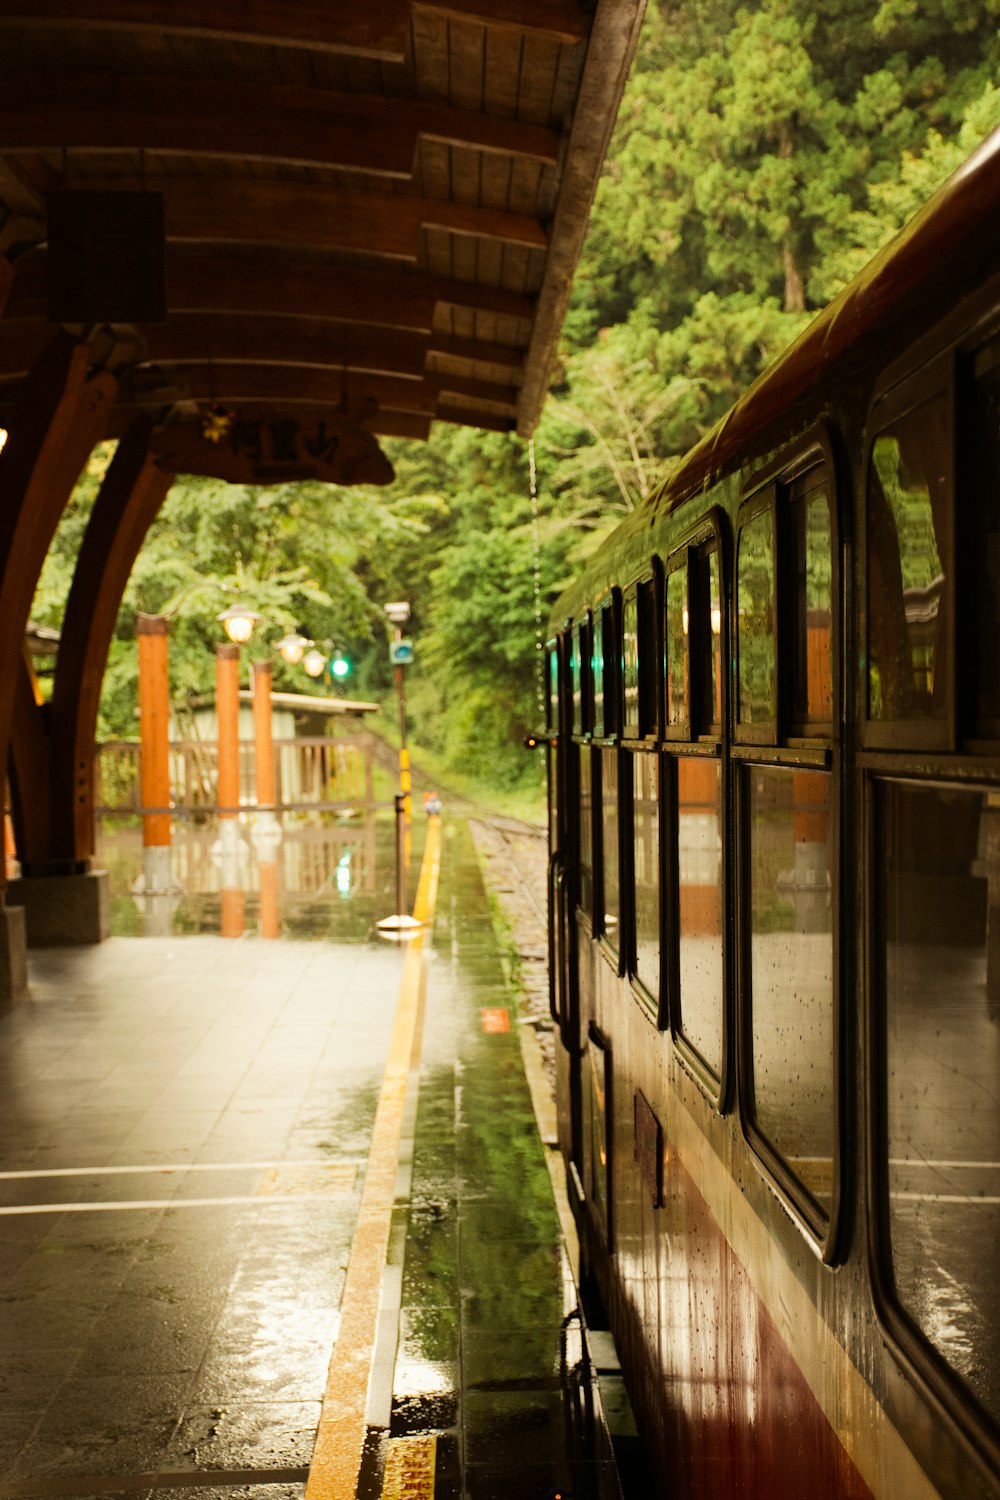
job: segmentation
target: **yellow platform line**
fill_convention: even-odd
[[[406,951],[398,1004],[374,1125],[363,1192],[342,1296],[340,1329],[328,1372],[319,1425],[306,1488],[306,1500],[355,1500],[366,1432],[365,1415],[395,1191],[408,1074],[418,1055],[424,964],[424,928],[410,942]],[[440,817],[428,817],[426,844],[412,915],[428,925],[434,920],[440,865]]]

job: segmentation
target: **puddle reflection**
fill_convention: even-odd
[[[112,933],[121,936],[192,934],[250,935],[268,938],[323,939],[338,942],[379,942],[373,931],[376,921],[394,912],[396,895],[394,810],[370,803],[330,812],[243,814],[237,822],[220,823],[210,818],[174,821],[170,862],[172,889],[161,892],[142,891],[143,850],[141,822],[135,817],[105,816],[98,822],[96,866],[110,873]],[[411,899],[423,844],[423,820],[414,820],[408,887]]]

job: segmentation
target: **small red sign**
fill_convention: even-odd
[[[481,1016],[482,1028],[485,1033],[508,1033],[510,1029],[509,1013],[507,1008],[501,1007],[481,1009]]]

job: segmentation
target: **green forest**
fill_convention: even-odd
[[[1000,0],[765,0],[751,8],[734,0],[652,0],[601,182],[534,450],[516,437],[439,426],[427,444],[385,442],[398,477],[387,489],[343,489],[317,484],[254,489],[190,480],[177,482],[148,539],[127,591],[105,683],[100,736],[136,736],[135,616],[139,610],[171,615],[171,688],[177,700],[212,689],[216,614],[238,596],[264,616],[260,650],[294,627],[347,651],[354,669],[339,693],[386,702],[389,726],[394,714],[383,603],[409,599],[415,658],[406,680],[415,753],[499,789],[538,787],[542,766],[522,749],[523,736],[540,722],[538,629],[559,589],[603,536],[660,484],[672,465],[911,215],[1000,120]],[[98,452],[67,513],[35,599],[34,619],[58,628],[79,543],[108,454]],[[312,691],[301,671],[276,663],[275,686]]]

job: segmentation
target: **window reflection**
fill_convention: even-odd
[[[684,724],[688,717],[687,692],[689,626],[687,592],[687,569],[682,567],[670,573],[666,581],[666,624],[667,658],[666,662],[667,720],[670,725]]]
[[[981,364],[990,363],[992,369],[978,369],[971,405],[973,430],[972,459],[969,472],[973,487],[969,512],[973,529],[974,555],[982,562],[975,570],[976,594],[976,628],[974,634],[976,659],[977,717],[980,735],[992,738],[1000,736],[1000,676],[995,668],[1000,656],[1000,467],[1000,369],[996,368],[999,350],[994,349],[979,358]]]
[[[711,548],[702,549],[694,557],[692,570],[691,615],[689,624],[691,661],[691,691],[697,693],[695,708],[698,733],[705,733],[721,725],[723,673],[721,575],[719,556],[713,544]]]
[[[1000,1417],[1000,1286],[995,1269],[1000,1226],[1000,800],[996,793],[900,784],[884,786],[881,885],[884,949],[889,1205],[892,1265],[899,1302],[995,1419]]]
[[[947,706],[948,675],[947,606],[949,540],[952,524],[949,482],[950,448],[948,408],[943,394],[908,413],[876,438],[868,471],[869,716],[874,719],[905,719],[945,716]]]
[[[620,866],[619,843],[619,787],[618,752],[616,748],[601,749],[602,846],[603,908],[603,935],[614,951],[618,953],[620,942]]]
[[[820,466],[794,484],[790,492],[790,509],[795,580],[795,625],[792,643],[792,720],[797,724],[832,721],[832,666],[831,643],[832,621],[832,559],[829,503],[824,488],[824,470]]]
[[[659,756],[652,753],[637,753],[632,757],[634,852],[633,864],[636,935],[636,975],[655,1002],[659,1000],[660,985],[660,823],[659,802],[660,778]]]
[[[745,522],[740,532],[738,566],[738,618],[739,718],[742,724],[757,724],[775,719],[775,609],[773,513],[767,510]]]
[[[678,898],[681,1031],[717,1075],[722,1073],[724,982],[723,975],[721,769],[716,759],[681,757],[677,763],[678,793]]]
[[[830,775],[824,772],[755,767],[746,771],[750,782],[750,854],[751,1000],[754,1104],[757,1125],[828,1216],[830,1210],[835,1119],[833,942],[830,830]]]
[[[639,611],[637,594],[634,589],[625,595],[622,616],[622,649],[623,671],[624,723],[626,733],[638,734],[640,721],[639,694]]]
[[[588,915],[593,913],[593,811],[592,788],[592,751],[588,745],[578,746],[579,764],[579,830],[580,906]]]

